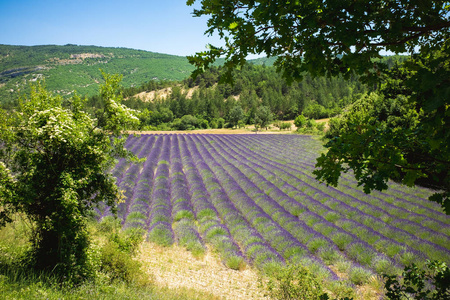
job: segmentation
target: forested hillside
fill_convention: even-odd
[[[142,123],[139,129],[185,129],[229,126],[237,125],[237,119],[243,124],[253,124],[257,107],[267,107],[275,120],[291,120],[300,114],[313,119],[330,117],[339,114],[345,107],[365,94],[370,89],[355,76],[346,81],[341,77],[323,77],[313,78],[308,74],[304,74],[304,81],[288,84],[273,66],[274,58],[262,58],[251,60],[239,70],[234,71],[234,84],[218,84],[224,72],[222,66],[223,60],[218,60],[212,68],[194,79],[189,76],[193,68],[184,57],[123,48],[111,48],[92,46],[79,46],[70,44],[63,46],[48,45],[40,46],[16,46],[0,45],[0,105],[7,109],[15,106],[20,95],[27,94],[31,83],[44,80],[47,89],[64,97],[68,97],[76,91],[79,95],[89,97],[88,110],[95,112],[101,102],[98,95],[99,85],[102,81],[101,70],[109,74],[121,74],[123,78],[121,84],[126,105],[137,110]],[[387,57],[383,59],[391,66],[402,57]]]
[[[129,87],[153,80],[159,81],[164,80],[182,80],[189,76],[193,68],[184,57],[123,48],[111,48],[92,46],[79,46],[70,44],[63,46],[50,45],[36,46],[20,46],[0,45],[0,104],[10,103],[18,98],[20,93],[25,93],[29,91],[29,83],[45,79],[46,86],[51,91],[64,96],[72,94],[75,89],[80,95],[94,96],[99,90],[99,84],[102,80],[100,69],[107,73],[123,75],[122,86]]]
[[[232,120],[238,106],[242,111],[242,115],[239,119],[245,124],[253,124],[257,108],[263,106],[269,107],[274,119],[283,120],[291,120],[302,113],[308,117],[317,119],[333,116],[339,113],[343,108],[357,99],[367,91],[367,87],[355,77],[345,80],[341,77],[333,78],[322,77],[314,79],[306,73],[303,81],[289,84],[278,74],[273,66],[267,66],[258,62],[246,64],[241,70],[235,71],[233,84],[218,84],[223,72],[222,67],[214,67],[200,75],[196,79],[188,78],[182,81],[162,84],[152,81],[138,87],[128,88],[123,91],[124,97],[128,99],[125,104],[146,113],[141,114],[141,126],[159,126],[164,123],[168,124],[179,118],[187,121],[188,117],[183,116],[193,116],[189,119],[195,128],[205,120],[211,124],[220,123],[222,118],[226,123],[233,124]],[[92,97],[90,105],[95,106],[99,97]]]

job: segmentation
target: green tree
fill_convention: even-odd
[[[237,105],[233,107],[229,113],[228,121],[235,127],[238,123],[240,121],[244,118],[244,112],[241,106]]]
[[[330,150],[319,159],[316,177],[336,185],[341,172],[349,171],[348,166],[356,169],[355,175],[366,192],[386,188],[387,178],[393,178],[410,185],[425,183],[441,191],[432,196],[430,200],[439,202],[450,215],[450,182],[449,178],[450,162],[450,41],[450,5],[448,1],[438,0],[423,0],[400,1],[389,0],[337,1],[288,1],[248,0],[228,1],[202,0],[200,9],[194,10],[194,16],[209,16],[207,35],[216,32],[225,40],[225,47],[209,46],[209,50],[189,57],[190,63],[196,66],[193,76],[200,73],[219,57],[224,55],[227,74],[223,80],[231,80],[231,70],[244,63],[247,55],[264,53],[268,56],[276,56],[275,66],[288,81],[302,79],[306,72],[314,76],[323,75],[333,76],[341,74],[347,79],[354,74],[360,74],[362,80],[379,86],[382,80],[395,81],[397,76],[389,73],[387,60],[380,59],[382,50],[398,53],[408,52],[412,54],[410,59],[403,63],[408,75],[403,82],[409,91],[406,95],[397,87],[396,91],[404,95],[418,115],[417,138],[411,133],[404,138],[396,138],[399,133],[387,128],[378,131],[374,122],[367,126],[364,122],[354,125],[351,133],[338,136],[326,145]],[[355,144],[359,141],[365,145],[358,153],[346,154],[344,145]],[[383,159],[376,161],[370,154],[381,149],[385,155]],[[424,163],[420,160],[425,154],[431,157]],[[192,5],[196,0],[188,0],[187,4]],[[359,131],[365,134],[358,138]],[[412,151],[417,146],[418,152]]]
[[[363,186],[366,193],[374,189],[379,190],[386,189],[388,178],[410,186],[417,184],[439,191],[430,196],[430,200],[438,202],[443,206],[446,213],[450,215],[450,125],[450,112],[448,98],[432,95],[441,89],[433,87],[421,96],[413,90],[418,83],[416,77],[420,72],[409,74],[404,68],[402,71],[394,70],[380,91],[381,95],[374,93],[355,102],[340,118],[332,119],[327,137],[331,140],[325,146],[330,150],[318,158],[318,169],[314,171],[317,177],[333,185],[337,185],[340,173],[348,171],[352,169],[359,184]],[[445,74],[446,85],[450,86],[450,62],[448,53],[446,62],[439,67],[446,69],[435,72]],[[436,76],[434,82],[438,85],[443,82]]]
[[[328,117],[328,112],[325,107],[321,105],[316,102],[314,102],[310,104],[301,112],[307,117],[313,119],[320,119],[326,117]]]
[[[255,129],[258,130],[258,128],[267,128],[270,123],[273,119],[273,115],[271,112],[269,107],[265,106],[260,106],[256,109],[255,116]]]
[[[450,24],[449,5],[447,1],[415,0],[401,2],[392,0],[334,1],[288,1],[250,0],[226,1],[202,0],[200,9],[194,9],[194,16],[209,16],[207,34],[217,33],[227,44],[223,47],[209,46],[209,50],[188,58],[197,68],[195,74],[201,73],[204,68],[209,66],[218,56],[225,56],[225,67],[230,70],[245,63],[247,55],[264,53],[268,56],[277,56],[275,64],[283,73],[286,80],[301,79],[305,70],[315,76],[327,74],[336,75],[340,73],[349,76],[355,71],[360,74],[373,70],[374,65],[379,70],[385,69],[386,64],[380,61],[374,63],[372,59],[379,57],[379,50],[385,50],[397,53],[412,52],[417,45],[423,51],[442,46],[444,40],[448,38]],[[187,4],[192,5],[196,0],[188,0]],[[366,75],[377,74],[372,72]]]
[[[115,213],[119,191],[112,176],[107,171],[114,163],[114,157],[133,157],[124,147],[125,138],[117,138],[122,129],[139,122],[131,110],[120,104],[121,96],[117,93],[121,76],[103,74],[106,82],[100,90],[104,107],[100,119],[94,119],[82,109],[84,101],[75,95],[65,106],[61,97],[52,95],[40,85],[34,87],[29,98],[23,101],[17,111],[0,112],[0,208],[0,223],[4,224],[10,221],[13,213],[23,213],[33,224],[33,231],[31,237],[32,247],[27,258],[34,269],[52,272],[59,275],[69,276],[74,281],[90,275],[87,249],[89,242],[86,222],[92,208],[100,202],[107,203]]]

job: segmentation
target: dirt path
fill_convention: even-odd
[[[257,133],[254,130],[254,126],[250,126],[246,128],[228,129],[199,129],[195,130],[177,131],[128,131],[128,133],[138,134],[293,134],[297,128],[293,125],[292,130],[281,130],[274,128],[267,130],[258,131]]]
[[[294,124],[293,120],[288,121],[280,121],[283,122],[287,122],[292,124],[291,130],[280,130],[272,125],[271,125],[269,129],[256,132],[254,130],[254,125],[250,125],[245,128],[227,129],[224,128],[220,129],[203,129],[180,131],[128,131],[128,133],[133,134],[294,134],[297,128]],[[329,119],[320,119],[315,121],[318,123],[328,123]]]

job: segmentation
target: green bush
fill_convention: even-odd
[[[231,269],[236,270],[240,270],[244,269],[245,265],[245,262],[242,256],[229,255],[225,260],[226,265]]]
[[[220,128],[224,128],[225,122],[226,121],[222,118],[218,118],[217,121],[217,128],[222,129]]]
[[[101,271],[107,274],[111,280],[115,280],[119,279],[127,282],[131,282],[140,272],[140,266],[139,262],[132,259],[131,255],[121,250],[119,245],[112,241],[108,241],[101,249]]]
[[[308,105],[303,112],[304,115],[309,118],[316,119],[325,118],[329,116],[332,112],[332,110],[329,110],[327,109],[323,106],[317,103],[313,103],[309,105]]]
[[[210,127],[213,129],[217,129],[218,127],[218,123],[214,118],[210,123]]]
[[[304,115],[300,115],[296,117],[294,121],[294,125],[298,128],[302,128],[302,127],[306,126],[307,119],[306,118]]]
[[[325,124],[327,123],[323,122],[316,122],[316,128],[320,131],[324,131],[325,127]]]
[[[285,130],[286,129],[290,130],[292,126],[292,124],[288,122],[284,122],[276,121],[278,122],[274,122],[273,125],[281,130]]]
[[[308,119],[306,123],[306,127],[311,129],[316,127],[316,121],[312,119]]]
[[[298,299],[311,300],[328,299],[328,296],[324,293],[321,285],[308,270],[305,266],[290,264],[287,265],[271,264],[266,265],[266,272],[268,276],[268,280],[263,285],[267,291],[271,299]]]
[[[111,281],[119,280],[130,283],[146,284],[148,280],[146,274],[141,269],[141,263],[133,258],[137,251],[139,244],[143,241],[142,233],[135,231],[129,231],[127,232],[115,232],[109,236],[108,241],[100,248],[100,270],[107,275]]]
[[[292,124],[288,122],[284,122],[280,124],[280,130],[286,130],[284,129],[291,130]]]
[[[204,119],[203,119],[199,121],[199,125],[201,129],[207,129],[209,128],[209,124],[208,120]]]
[[[234,128],[234,125],[231,123],[225,123],[223,127],[223,128],[230,129]]]

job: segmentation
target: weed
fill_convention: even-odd
[[[317,281],[307,268],[300,265],[289,264],[287,265],[272,263],[266,265],[265,271],[268,277],[267,281],[261,281],[262,286],[266,289],[271,299],[294,299],[315,300],[324,299],[324,294],[321,283]]]

